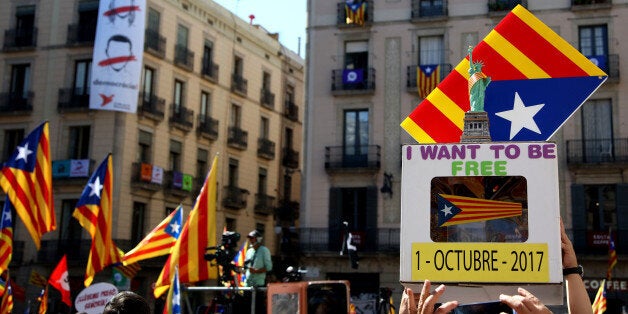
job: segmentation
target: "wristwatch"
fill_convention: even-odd
[[[563,276],[566,276],[572,274],[579,274],[582,278],[584,272],[583,267],[582,265],[578,265],[577,267],[564,268],[563,271]]]

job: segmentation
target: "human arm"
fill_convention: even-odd
[[[445,286],[441,285],[435,289],[433,294],[430,293],[431,283],[429,280],[425,280],[420,296],[418,306],[416,303],[414,295],[410,288],[406,288],[403,293],[399,310],[399,314],[430,314],[435,313],[439,314],[444,313],[448,313],[458,306],[458,301],[451,301],[444,303],[438,308],[435,311],[434,306],[445,291]]]
[[[569,274],[564,277],[566,285],[568,309],[570,314],[593,313],[591,303],[582,278],[580,274]],[[578,265],[576,255],[572,243],[568,237],[565,230],[564,225],[561,218],[560,222],[561,232],[561,240],[562,262],[563,269],[568,268],[577,267]]]

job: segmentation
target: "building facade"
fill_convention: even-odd
[[[427,86],[417,81],[417,69],[424,65],[439,65],[442,79],[467,55],[468,46],[476,46],[515,5],[521,4],[588,57],[597,59],[609,78],[551,139],[558,143],[559,153],[561,215],[576,248],[580,262],[585,266],[585,282],[591,296],[595,294],[601,279],[605,277],[608,260],[608,232],[612,230],[620,261],[614,269],[609,294],[609,308],[619,309],[628,302],[626,255],[628,244],[625,239],[628,228],[626,194],[627,165],[628,161],[626,115],[627,82],[619,74],[626,71],[626,39],[621,30],[627,26],[628,2],[575,0],[548,1],[454,0],[388,0],[384,1],[353,1],[355,8],[347,8],[346,2],[309,1],[308,16],[305,153],[302,210],[300,222],[300,246],[306,252],[308,267],[321,277],[350,279],[353,298],[375,298],[381,286],[393,288],[400,296],[399,261],[401,145],[416,143],[399,125],[423,99],[421,93]],[[341,223],[346,220],[358,238],[359,270],[352,269],[346,256],[338,255],[342,240]]]
[[[273,255],[284,257],[299,215],[301,141],[304,99],[304,59],[279,43],[278,35],[243,20],[212,1],[189,0],[148,0],[141,83],[137,114],[89,109],[90,74],[99,0],[32,1],[3,1],[0,22],[2,48],[0,58],[0,160],[5,161],[24,137],[43,120],[50,121],[50,143],[53,162],[53,190],[58,230],[44,235],[41,249],[37,251],[21,221],[16,223],[13,259],[10,266],[12,279],[25,288],[27,295],[40,291],[27,282],[32,271],[47,276],[64,253],[68,255],[73,296],[81,290],[91,239],[71,215],[92,170],[110,153],[114,154],[113,231],[114,242],[126,252],[133,247],[177,206],[182,203],[187,218],[214,157],[218,154],[217,237],[218,244],[223,228],[242,234],[241,245],[249,231],[256,229],[260,231]],[[165,261],[164,257],[141,262],[142,269],[131,283],[131,288],[148,297],[152,294],[151,283],[155,281]],[[95,282],[110,281],[111,271],[98,273]],[[75,172],[75,164],[89,165],[89,172]]]

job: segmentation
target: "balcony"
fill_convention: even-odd
[[[346,95],[369,94],[374,93],[375,87],[375,69],[371,68],[365,69],[340,69],[332,70],[332,82],[331,89],[333,95]]]
[[[571,0],[571,9],[574,10],[598,9],[603,8],[609,8],[613,5],[611,0]]]
[[[172,104],[170,109],[171,115],[169,119],[170,126],[181,130],[185,132],[189,132],[193,127],[193,120],[194,112],[180,105],[179,106]]]
[[[299,152],[291,148],[287,147],[286,146],[283,150],[282,165],[289,168],[296,169],[299,167]]]
[[[178,171],[171,170],[164,173],[164,192],[169,195],[178,197],[183,198],[190,196],[193,188],[194,177],[188,174],[184,174]]]
[[[436,1],[412,0],[412,5],[411,18],[413,21],[426,20],[433,20],[433,18],[443,18],[448,16],[447,0]]]
[[[222,205],[227,208],[232,209],[243,209],[247,207],[247,202],[246,198],[249,193],[249,190],[242,189],[236,186],[226,186],[224,190],[225,195],[222,201]]]
[[[190,72],[193,71],[194,61],[194,52],[190,51],[187,46],[179,45],[175,45],[175,54],[174,61],[175,65]]]
[[[589,56],[586,57],[591,60],[602,70],[608,75],[607,83],[615,83],[619,82],[620,74],[619,56],[615,54],[609,54],[611,55]]]
[[[280,221],[289,222],[291,223],[299,219],[300,213],[299,214],[300,208],[300,203],[296,201],[282,200],[279,205],[277,209],[277,217]]]
[[[65,159],[63,160],[53,160],[51,164],[52,168],[52,178],[56,184],[61,184],[65,186],[72,185],[76,185],[81,186],[85,185],[85,179],[88,178],[94,168],[95,161],[90,159]]]
[[[373,21],[374,1],[369,0],[367,1],[363,1],[365,7],[359,8],[354,11],[346,7],[346,2],[344,1],[337,3],[337,27],[356,27],[367,26],[371,25]]]
[[[325,147],[325,169],[330,173],[335,172],[356,171],[375,172],[380,169],[380,145],[364,145],[359,147],[347,146],[343,146]]]
[[[228,128],[228,144],[229,146],[237,149],[244,150],[247,148],[248,144],[248,132],[243,130],[238,127],[233,126]]]
[[[257,153],[258,157],[263,158],[269,160],[273,160],[275,157],[275,143],[265,138],[258,138],[258,146]]]
[[[299,110],[298,106],[296,106],[294,102],[287,100],[285,101],[284,112],[284,116],[293,121],[297,122],[299,117]]]
[[[232,78],[231,91],[244,97],[246,98],[248,81],[238,74],[232,74]]]
[[[210,117],[206,115],[202,115],[198,114],[197,135],[210,140],[216,140],[218,136],[218,131],[219,121]]]
[[[159,33],[158,31],[150,29],[145,29],[145,35],[144,50],[149,53],[157,57],[162,59],[165,57],[166,43],[166,38]]]
[[[621,138],[619,139],[578,140],[568,140],[566,144],[567,162],[571,169],[572,167],[579,165],[587,166],[587,164],[594,165],[602,164],[623,163],[628,162],[628,138]]]
[[[0,93],[0,113],[5,114],[19,115],[30,114],[33,110],[33,104],[34,92],[28,92],[24,93],[22,92],[7,92],[3,93]]]
[[[417,79],[418,65],[411,65],[407,67],[407,75],[406,86],[408,92],[416,93],[419,87],[417,83]],[[452,71],[452,64],[438,64],[440,72],[439,83]]]
[[[5,30],[4,42],[3,49],[5,52],[9,51],[13,51],[30,50],[36,48],[37,36],[37,28],[33,27],[34,28],[21,28],[11,29]]]
[[[207,64],[203,64],[201,71],[202,76],[210,81],[214,83],[218,83],[219,67],[219,65],[215,63],[211,62],[207,62]]]
[[[261,89],[261,93],[260,102],[263,107],[273,110],[274,108],[275,96],[276,95],[269,90],[270,89],[263,89],[265,88]]]
[[[67,88],[63,89],[59,89],[58,98],[58,113],[81,112],[85,112],[89,110],[89,104],[90,98],[89,91],[83,88]]]
[[[96,22],[88,24],[72,24],[68,25],[67,36],[67,45],[93,45],[95,40],[96,28]]]
[[[525,7],[527,7],[527,1],[525,0],[489,0],[488,2],[488,6],[489,14],[494,13],[506,13],[510,11],[515,7],[520,4]]]
[[[163,121],[165,116],[165,99],[159,97],[155,95],[151,95],[140,93],[139,98],[138,114],[144,117],[150,118],[155,121]]]
[[[299,246],[302,252],[316,253],[325,252],[329,252],[337,255],[342,247],[342,230],[339,228],[300,228]],[[391,252],[398,252],[400,247],[400,228],[366,228],[362,230],[355,231],[354,234],[359,238],[357,246],[359,252],[369,252],[374,253]]]
[[[255,194],[255,205],[254,210],[255,214],[266,215],[270,215],[274,214],[274,211],[275,197],[264,194]]]
[[[163,168],[151,164],[145,163],[136,162],[132,164],[131,183],[131,187],[134,189],[141,189],[153,193],[158,191],[162,189],[162,186],[164,174]]]
[[[37,251],[37,262],[53,265],[59,261],[63,255],[67,255],[68,266],[75,265],[79,263],[84,263],[84,261],[88,259],[90,252],[92,240],[90,239],[65,239],[63,240],[56,239],[52,240],[41,240],[41,249]]]

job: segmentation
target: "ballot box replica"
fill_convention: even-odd
[[[448,289],[440,301],[458,300],[463,303],[497,300],[500,294],[517,294],[517,288],[522,287],[533,293],[546,304],[562,304],[563,299],[558,176],[556,143],[544,142],[490,142],[486,143],[466,143],[407,145],[402,147],[402,167],[400,269],[400,282],[418,293],[425,278],[436,284],[445,283]]]

